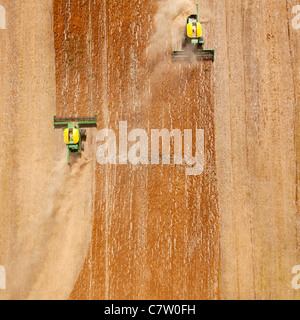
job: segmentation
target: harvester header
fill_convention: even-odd
[[[97,125],[97,115],[96,113],[95,117],[76,118],[56,118],[58,117],[54,116],[54,126],[62,126],[67,125],[71,122],[75,122],[79,125],[84,125],[82,126],[91,125]]]

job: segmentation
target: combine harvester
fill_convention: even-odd
[[[64,140],[66,144],[67,148],[67,163],[70,164],[70,154],[79,154],[85,149],[82,142],[86,140],[87,133],[85,129],[80,129],[80,127],[88,127],[97,126],[97,113],[95,117],[87,118],[57,118],[54,115],[54,127],[63,127],[64,135]]]
[[[199,6],[197,3],[197,14],[190,15],[187,19],[187,25],[186,29],[187,29],[183,42],[182,46],[183,50],[173,51],[172,54],[172,62],[181,61],[191,61],[194,57],[197,60],[203,61],[206,60],[214,62],[214,50],[204,50],[203,47],[205,42],[202,36],[202,26],[200,23]]]

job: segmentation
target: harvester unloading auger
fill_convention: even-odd
[[[80,127],[88,127],[97,126],[97,113],[95,117],[85,118],[57,118],[54,115],[54,123],[53,121],[55,127],[62,127],[64,134],[64,140],[66,144],[67,148],[67,163],[70,164],[70,154],[80,154],[83,149],[83,144],[82,142],[86,140],[87,133],[85,129],[80,129]]]
[[[172,51],[172,62],[179,61],[190,61],[193,57],[199,60],[209,60],[214,62],[214,50],[204,50],[203,47],[205,42],[202,33],[202,26],[200,22],[199,7],[197,3],[197,14],[193,14],[188,17],[187,20],[186,33],[183,41],[182,48],[184,50]]]

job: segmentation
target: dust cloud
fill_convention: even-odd
[[[172,46],[177,45],[182,42],[184,35],[184,29],[186,22],[186,18],[191,12],[195,12],[195,5],[193,0],[166,0],[160,2],[158,8],[157,12],[154,18],[154,32],[150,40],[150,44],[147,49],[147,51],[150,56],[150,58],[155,59],[160,57],[166,53],[166,49],[168,49]]]
[[[11,297],[17,299],[65,299],[68,295],[73,283],[75,282],[81,267],[77,262],[83,261],[88,249],[91,219],[90,213],[91,201],[90,183],[91,161],[87,156],[82,155],[80,159],[74,160],[69,167],[66,162],[65,156],[56,163],[49,178],[49,188],[45,193],[45,203],[41,205],[41,210],[35,216],[31,216],[25,229],[20,232],[13,251],[14,258],[11,267],[13,279],[9,279]]]
[[[172,64],[171,54],[172,50],[181,49],[183,40],[185,35],[185,31],[186,19],[188,15],[195,11],[196,7],[194,0],[160,0],[157,10],[153,18],[153,31],[148,45],[145,50],[147,63],[143,72],[148,75],[151,83],[151,93],[149,94],[145,91],[142,97],[142,101],[147,101],[147,105],[151,105],[153,97],[155,97],[160,89],[155,87],[157,83],[162,83],[166,77],[175,80],[177,72],[176,71],[177,67]]]

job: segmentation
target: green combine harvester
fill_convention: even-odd
[[[64,134],[64,141],[67,147],[67,163],[70,164],[70,154],[79,154],[85,149],[82,142],[86,140],[87,132],[85,129],[80,129],[80,127],[88,127],[97,126],[97,113],[95,117],[87,118],[57,118],[54,115],[54,123],[53,121],[55,127],[62,127]]]
[[[200,22],[199,7],[197,3],[197,14],[190,15],[187,19],[187,23],[186,32],[182,45],[183,50],[173,51],[172,54],[172,62],[181,61],[190,61],[194,58],[204,61],[206,60],[214,62],[214,56],[215,50],[204,50],[203,47],[205,42],[202,33],[202,26]]]

